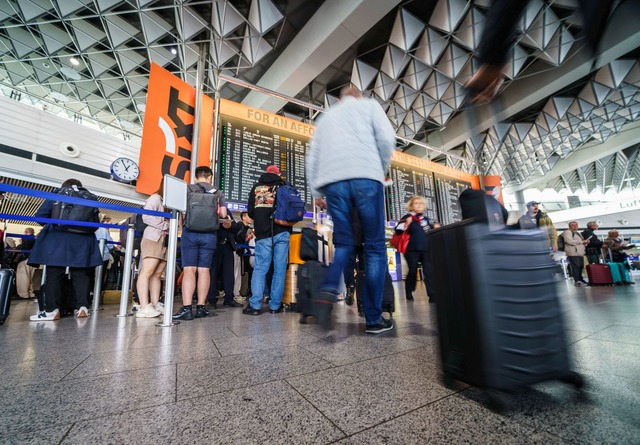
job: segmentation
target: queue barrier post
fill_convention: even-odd
[[[96,267],[95,274],[95,280],[93,292],[93,302],[92,311],[95,312],[99,310],[100,301],[102,288],[102,279],[104,271],[103,262],[98,266]],[[99,250],[102,257],[106,243],[106,239],[99,239]]]
[[[119,312],[116,317],[125,317],[131,315],[127,313],[128,309],[128,304],[131,276],[131,271],[135,232],[133,224],[128,224],[127,233],[125,252],[125,263],[123,269],[123,277]]]
[[[174,321],[172,317],[174,297],[177,242],[178,226],[178,210],[172,209],[169,225],[167,263],[165,274],[165,288],[164,311],[162,323],[157,323],[156,326],[165,327],[170,327],[180,323],[178,321]]]
[[[38,312],[42,312],[45,311],[45,284],[46,280],[47,266],[43,264],[43,268],[41,280],[41,286],[39,291],[37,300],[38,304]]]

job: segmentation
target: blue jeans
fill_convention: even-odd
[[[251,284],[252,296],[249,301],[250,306],[256,309],[260,309],[262,305],[262,300],[264,291],[266,276],[269,270],[273,258],[274,270],[271,286],[270,301],[270,309],[276,310],[280,307],[283,295],[285,278],[288,261],[290,232],[282,232],[273,237],[263,239],[256,241],[254,268]]]
[[[363,301],[364,305],[364,313],[367,324],[375,324],[380,322],[382,317],[382,301],[385,276],[387,269],[384,221],[384,209],[383,186],[380,182],[368,179],[351,179],[330,184],[324,187],[323,191],[327,199],[328,209],[334,223],[333,242],[335,246],[334,261],[326,273],[322,291],[337,292],[340,277],[354,253],[352,210],[355,207],[360,219],[365,250],[366,276]]]

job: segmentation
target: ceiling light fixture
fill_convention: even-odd
[[[81,63],[74,57],[71,57],[70,60],[71,64],[75,66],[77,66]]]
[[[42,64],[44,68],[49,68],[50,66],[51,65],[47,62],[43,62]]]
[[[177,55],[177,50],[175,48],[171,48],[171,50],[170,50],[172,54]]]

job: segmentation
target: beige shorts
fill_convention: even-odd
[[[150,258],[154,258],[166,261],[167,257],[167,249],[164,245],[165,235],[162,235],[158,241],[152,241],[146,238],[143,238],[141,244],[141,259]]]

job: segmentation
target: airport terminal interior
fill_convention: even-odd
[[[309,212],[296,229],[314,226],[313,199],[307,187],[304,160],[316,119],[338,101],[341,88],[351,84],[382,106],[398,138],[384,198],[389,239],[411,195],[424,196],[429,217],[445,226],[463,219],[457,197],[466,188],[481,189],[503,201],[512,223],[526,211],[525,202],[538,201],[561,234],[575,220],[582,230],[595,221],[600,240],[616,229],[624,243],[640,246],[640,47],[640,0],[611,0],[603,30],[592,26],[579,0],[530,0],[518,22],[503,70],[505,80],[490,103],[473,103],[465,86],[481,68],[478,51],[493,1],[481,0],[0,0],[0,228],[7,253],[17,249],[25,228],[42,229],[33,218],[45,196],[69,178],[77,178],[98,198],[101,213],[114,222],[109,231],[116,243],[124,238],[125,222],[157,188],[165,173],[189,181],[191,159],[212,166],[214,186],[221,190],[236,220],[246,208],[249,190],[268,165],[277,164],[286,180],[299,189]],[[342,299],[333,306],[333,330],[302,323],[294,309],[248,317],[241,307],[209,307],[210,316],[161,327],[162,318],[135,318],[126,281],[137,274],[136,265],[116,277],[86,319],[68,315],[56,321],[30,321],[38,311],[38,299],[15,297],[0,330],[0,444],[283,443],[288,444],[640,444],[640,270],[630,270],[630,284],[580,287],[568,276],[566,255],[556,251],[554,278],[567,338],[571,368],[585,379],[582,387],[554,380],[515,391],[496,405],[496,392],[443,379],[437,310],[419,279],[414,301],[405,298],[403,257],[388,245],[387,256],[395,295],[394,330],[367,336],[363,317]],[[164,295],[167,312],[180,310],[180,285],[172,296]],[[629,249],[629,267],[639,269],[638,248]],[[330,239],[332,224],[324,222],[323,233]]]

